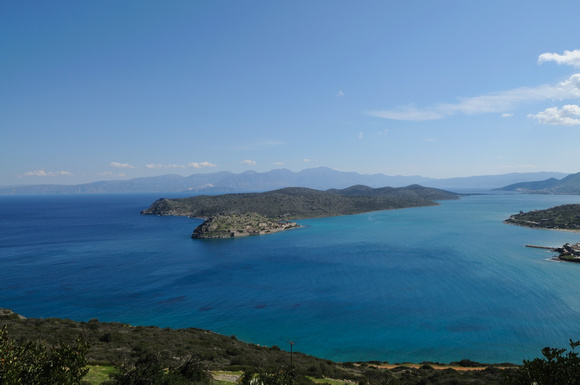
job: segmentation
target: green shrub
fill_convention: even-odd
[[[0,330],[0,384],[11,385],[11,384],[44,385],[48,384],[71,385],[80,384],[82,379],[88,372],[87,364],[85,356],[89,346],[81,337],[77,337],[76,344],[72,346],[64,343],[56,347],[48,348],[43,344],[28,342],[22,345],[17,345],[13,340],[9,339],[6,326]]]

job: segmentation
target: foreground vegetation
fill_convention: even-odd
[[[547,348],[541,350],[544,357],[525,362],[519,367],[503,364],[486,366],[466,359],[447,366],[429,361],[418,365],[403,364],[389,365],[383,362],[351,362],[339,363],[310,356],[297,352],[290,353],[275,346],[267,347],[244,343],[233,336],[228,337],[200,329],[163,329],[156,327],[132,326],[120,323],[105,323],[94,320],[83,322],[52,318],[46,319],[25,319],[10,311],[0,309],[0,384],[107,384],[111,385],[154,384],[302,384],[503,384],[580,384],[580,359],[574,350],[580,343],[571,341],[571,350]]]
[[[178,199],[160,199],[156,201],[147,209],[142,211],[142,215],[171,215],[207,218],[218,215],[234,215],[254,213],[276,220],[300,219],[355,214],[373,211],[437,205],[435,200],[458,199],[457,194],[437,189],[415,185],[401,188],[372,188],[365,186],[353,186],[347,189],[322,191],[305,188],[288,188],[262,193],[229,194],[212,196],[205,195]]]

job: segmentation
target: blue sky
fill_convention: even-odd
[[[580,132],[580,1],[340,1],[54,1],[0,1],[0,185],[51,183],[75,183],[176,173],[183,175],[220,171],[266,171],[282,167],[294,171],[323,165],[337,170],[394,175],[419,175],[437,178],[542,171],[578,172]]]

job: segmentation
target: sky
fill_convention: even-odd
[[[226,1],[111,1],[0,1],[0,182],[2,186],[28,184],[71,184],[169,174],[190,175],[194,173],[264,171],[283,168],[294,171],[321,166],[366,174],[415,175],[438,178],[544,171],[580,172],[580,2],[521,0],[355,1],[334,0]]]

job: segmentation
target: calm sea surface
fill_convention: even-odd
[[[569,339],[580,339],[580,265],[550,261],[551,253],[523,247],[527,244],[554,246],[580,241],[580,233],[527,229],[501,223],[511,214],[568,203],[580,203],[580,196],[472,195],[437,206],[299,221],[303,228],[266,236],[214,241],[189,239],[192,231],[202,220],[138,215],[159,195],[65,195],[61,196],[0,196],[0,307],[9,308],[28,317],[59,317],[82,321],[91,319],[167,327],[195,327],[208,329],[252,343],[288,347],[287,341],[295,341],[295,350],[339,361],[384,360],[392,362],[451,361],[467,358],[483,362],[515,362],[538,356],[543,346],[566,347]]]

